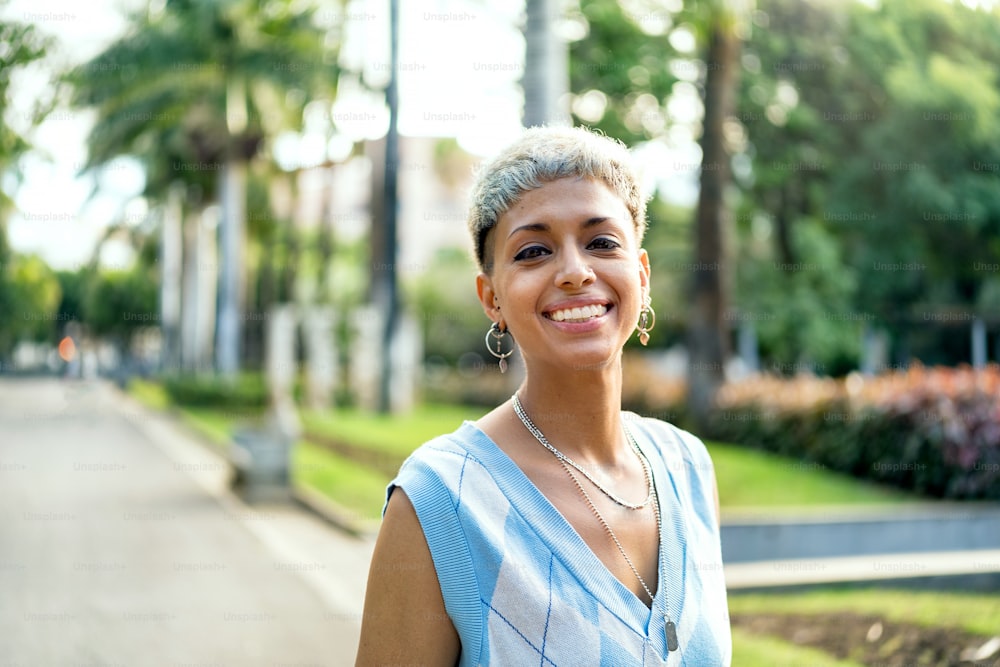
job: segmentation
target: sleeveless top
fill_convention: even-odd
[[[423,444],[406,460],[387,490],[387,498],[396,487],[403,488],[413,505],[429,547],[447,611],[461,640],[461,667],[477,665],[518,666],[648,665],[729,666],[731,661],[731,635],[713,493],[714,477],[711,461],[703,443],[693,435],[661,421],[626,414],[633,437],[649,461],[660,505],[661,524],[658,586],[651,610],[611,573],[552,504],[497,445],[470,421],[451,433]],[[680,648],[668,653],[665,635],[666,613],[675,624]]]

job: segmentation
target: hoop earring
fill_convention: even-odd
[[[497,322],[493,323],[487,332],[485,340],[487,349],[492,356],[499,359],[499,368],[502,374],[506,372],[508,365],[506,359],[514,352],[513,338],[506,329],[502,330]],[[504,338],[509,336],[511,339],[511,349],[506,352],[501,352]],[[495,351],[491,347],[491,337],[495,342]]]
[[[637,327],[640,343],[644,346],[648,345],[649,333],[655,326],[656,316],[651,304],[648,295],[644,300],[644,305],[639,315],[639,319]]]

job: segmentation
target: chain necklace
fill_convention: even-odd
[[[623,425],[631,445],[643,468],[649,490],[646,500],[640,505],[631,504],[623,501],[600,485],[584,470],[550,444],[538,428],[533,424],[521,405],[516,392],[513,398],[514,410],[525,426],[539,442],[555,455],[582,495],[594,514],[614,543],[625,561],[649,598],[651,607],[654,603],[654,595],[648,586],[607,521],[599,511],[573,470],[575,468],[608,497],[618,504],[629,509],[642,509],[653,500],[653,508],[657,526],[658,556],[662,529],[659,502],[652,479],[650,465],[639,448],[627,426]],[[675,625],[667,611],[664,615],[665,624],[664,631],[668,652],[678,650],[679,642]],[[664,607],[670,609],[666,599],[666,594],[664,588]]]
[[[647,485],[647,496],[642,502],[637,504],[626,501],[604,487],[583,468],[552,445],[530,419],[522,407],[517,392],[513,396],[513,406],[515,412],[524,425],[543,446],[555,455],[558,460],[577,470],[605,495],[617,504],[631,510],[640,510],[649,505],[654,496],[654,489],[650,469],[631,433],[628,428],[623,426],[631,448],[641,463]]]

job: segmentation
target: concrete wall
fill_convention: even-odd
[[[967,550],[1000,548],[1000,506],[989,505],[968,507],[949,505],[918,510],[894,509],[874,515],[846,517],[823,517],[724,521],[722,528],[722,550],[724,563],[732,563],[803,558],[823,558],[877,554]]]

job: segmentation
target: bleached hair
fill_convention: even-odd
[[[492,257],[488,257],[489,236],[501,216],[515,204],[525,192],[565,177],[584,177],[599,179],[621,198],[632,218],[640,245],[646,228],[645,200],[628,149],[621,142],[584,127],[535,127],[524,131],[518,139],[480,169],[473,189],[468,224],[473,239],[475,255],[480,269],[489,273],[492,269]]]

